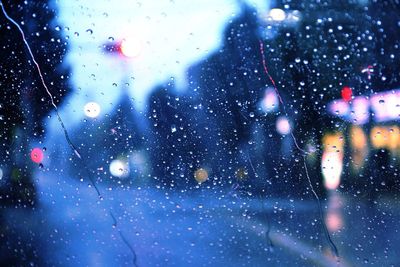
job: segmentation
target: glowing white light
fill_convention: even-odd
[[[280,135],[286,135],[290,133],[291,132],[291,128],[289,120],[284,116],[282,116],[278,118],[276,124],[276,129]]]
[[[342,153],[338,152],[324,152],[322,158],[321,166],[322,168],[322,172],[324,179],[324,183],[325,187],[329,190],[333,190],[337,189],[340,183],[340,180],[343,167]]]
[[[3,175],[3,171],[0,167],[0,181],[2,179]]]
[[[284,10],[278,8],[274,8],[269,11],[269,16],[272,20],[277,21],[281,21],[285,20],[286,16],[286,14]]]
[[[84,112],[87,117],[94,118],[98,117],[98,114],[99,116],[101,110],[100,105],[95,102],[88,102],[84,107]]]
[[[120,48],[123,55],[127,57],[138,57],[142,49],[142,45],[139,39],[138,38],[130,37],[129,38],[125,38],[121,43],[121,47]]]
[[[277,109],[279,105],[279,100],[277,95],[274,89],[272,88],[268,88],[265,92],[264,97],[262,101],[261,107],[263,111],[268,113],[273,111]]]
[[[350,116],[352,123],[359,125],[367,123],[369,120],[370,115],[369,110],[369,102],[366,98],[362,97],[357,97],[353,99],[352,109],[350,113]]]
[[[395,120],[399,119],[400,105],[400,90],[392,90],[394,91],[374,94],[370,99],[372,109],[375,115],[374,120],[379,122],[391,120]]]
[[[113,160],[110,164],[109,170],[112,175],[119,178],[125,178],[129,176],[129,172],[130,172],[128,163],[124,161],[120,160]]]

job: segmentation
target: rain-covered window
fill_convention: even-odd
[[[396,0],[126,0],[117,1],[48,0],[0,0],[0,266],[371,266],[399,266],[400,233],[399,171],[400,140],[400,2]]]

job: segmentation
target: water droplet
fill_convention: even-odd
[[[177,131],[176,127],[177,126],[173,125],[171,127],[171,132],[174,133]]]
[[[87,29],[86,32],[90,34],[93,34],[93,30],[91,29]]]
[[[381,104],[385,103],[385,100],[384,99],[380,99],[379,102]]]

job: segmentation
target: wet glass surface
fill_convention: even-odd
[[[52,0],[46,1],[1,1],[0,27],[0,266],[371,266],[399,266],[400,239],[398,223],[399,218],[400,89],[399,37],[400,33],[400,3],[395,0],[291,1],[233,0],[109,1]]]

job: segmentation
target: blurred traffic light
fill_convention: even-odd
[[[350,87],[346,86],[342,88],[341,93],[342,99],[347,102],[349,102],[352,98],[352,89]]]
[[[140,53],[142,49],[142,45],[139,39],[133,38],[125,38],[120,41],[111,42],[107,42],[103,47],[104,51],[111,54],[115,54],[126,57],[130,58],[139,56]]]

